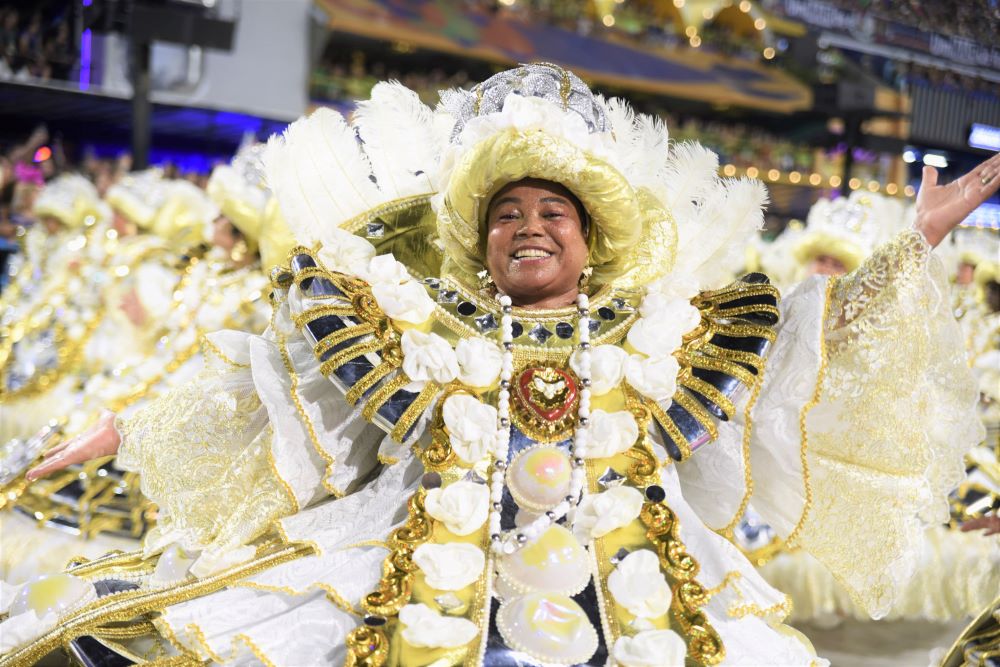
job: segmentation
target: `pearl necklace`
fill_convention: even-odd
[[[497,410],[498,414],[494,464],[490,482],[490,500],[489,529],[493,551],[498,554],[510,554],[542,535],[549,526],[568,516],[572,521],[572,514],[582,497],[585,483],[585,459],[588,447],[591,389],[590,317],[588,295],[581,293],[576,300],[579,317],[579,350],[578,365],[581,385],[578,409],[578,421],[570,446],[572,469],[568,495],[552,509],[546,512],[518,531],[504,535],[501,530],[502,504],[510,436],[510,393],[513,370],[512,302],[508,295],[497,296],[502,312],[500,327],[502,346],[502,360]]]

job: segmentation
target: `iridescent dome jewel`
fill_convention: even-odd
[[[515,598],[504,604],[498,612],[497,623],[502,636],[509,647],[527,654],[543,663],[568,664],[586,663],[598,649],[598,637],[585,612],[577,603],[567,596],[545,593],[535,593]]]
[[[93,584],[71,574],[59,573],[37,577],[26,584],[17,594],[10,608],[11,617],[33,610],[40,618],[52,612],[61,615],[97,597]]]
[[[571,476],[571,465],[569,457],[565,451],[555,446],[532,447],[518,454],[510,464],[507,474],[507,483],[513,497],[519,506],[538,513],[552,508],[568,494]]]
[[[539,538],[513,553],[505,555],[498,560],[498,570],[501,580],[517,593],[548,592],[564,595],[573,595],[583,590],[591,576],[586,550],[569,530],[560,525],[551,525]]]

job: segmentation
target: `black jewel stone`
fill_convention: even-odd
[[[596,334],[599,330],[601,325],[600,320],[594,319],[589,319],[589,329],[592,334]]]
[[[651,485],[645,488],[645,494],[647,499],[653,502],[662,502],[665,498],[665,491],[660,485]]]
[[[557,336],[562,339],[568,339],[572,337],[574,332],[574,328],[571,324],[564,322],[558,322],[555,327],[555,331]]]
[[[513,338],[517,338],[521,336],[524,332],[523,325],[519,322],[513,321],[511,325],[511,333]]]
[[[610,307],[603,306],[598,309],[598,315],[603,319],[609,321],[616,319],[616,314]]]
[[[367,615],[364,619],[364,623],[369,626],[374,627],[378,627],[382,626],[386,624],[386,618],[379,616],[371,615]]]
[[[474,315],[477,311],[476,306],[470,302],[464,301],[457,305],[457,312],[463,316],[468,317]]]
[[[440,474],[436,472],[430,472],[424,474],[421,481],[422,486],[428,490],[441,487],[442,481]]]

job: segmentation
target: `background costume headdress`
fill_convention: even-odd
[[[206,241],[206,230],[219,214],[219,209],[202,190],[190,182],[181,180],[173,180],[164,184],[164,202],[156,213],[152,222],[152,231],[179,249],[185,249]]]
[[[242,147],[237,153],[230,164],[217,166],[212,172],[206,188],[207,193],[223,215],[242,233],[251,249],[256,249],[261,235],[265,210],[271,195],[264,185],[263,171],[260,162],[260,155],[264,149],[264,144],[255,144]]]
[[[85,178],[76,174],[64,174],[49,182],[37,196],[32,210],[36,216],[49,216],[55,218],[66,227],[72,229],[78,228],[99,218],[107,218],[107,210],[93,184]]]
[[[163,203],[165,194],[162,173],[160,169],[152,168],[143,171],[131,173],[108,189],[105,199],[110,206],[141,229],[148,229],[152,224],[157,211]]]
[[[820,199],[810,209],[805,230],[799,235],[792,249],[795,258],[803,267],[822,255],[834,257],[844,264],[847,271],[852,271],[882,243],[892,238],[908,224],[909,218],[905,213],[903,204],[897,200],[871,193],[855,191],[848,198]]]
[[[482,227],[488,199],[504,184],[530,176],[560,182],[580,199],[591,218],[590,263],[594,270],[592,282],[633,286],[646,283],[672,270],[694,274],[703,287],[715,287],[726,279],[720,268],[737,261],[747,240],[760,226],[767,193],[758,181],[718,179],[716,155],[697,144],[669,145],[667,129],[657,118],[635,114],[627,102],[595,96],[579,78],[556,66],[539,63],[502,72],[470,90],[444,91],[436,112],[422,103],[414,92],[397,83],[376,84],[369,101],[360,103],[351,123],[326,108],[291,125],[282,138],[272,138],[265,157],[266,177],[296,238],[305,245],[323,245],[335,268],[361,273],[374,251],[391,251],[416,274],[440,271],[469,280],[485,266]]]

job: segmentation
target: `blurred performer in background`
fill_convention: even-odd
[[[727,285],[718,280],[761,223],[764,188],[757,182],[718,180],[716,156],[695,144],[668,147],[666,128],[620,101],[599,99],[573,74],[547,64],[500,72],[471,91],[447,91],[436,114],[399,84],[380,84],[349,123],[327,109],[293,125],[266,153],[268,180],[301,247],[272,278],[274,311],[266,334],[214,333],[204,372],[129,418],[103,424],[51,451],[31,480],[96,456],[118,454],[118,465],[142,474],[143,490],[161,511],[140,552],[112,555],[9,591],[1,664],[30,664],[60,645],[95,659],[235,661],[282,665],[579,664],[823,664],[802,636],[782,624],[789,604],[722,534],[736,525],[750,500],[781,537],[820,558],[874,616],[887,613],[915,566],[923,525],[948,513],[944,494],[962,476],[962,456],[982,435],[973,418],[976,396],[950,306],[939,299],[945,279],[930,249],[1000,185],[1000,156],[945,187],[927,170],[914,223],[842,279],[811,278],[783,299],[759,273]]]
[[[120,210],[131,209],[130,219],[148,219],[157,236],[178,247],[198,250],[186,261],[179,281],[159,264],[141,264],[138,280],[125,286],[125,300],[134,299],[125,311],[133,327],[151,331],[145,339],[155,341],[147,351],[126,355],[127,346],[109,331],[100,354],[90,354],[91,365],[77,380],[83,386],[66,403],[65,412],[51,405],[49,415],[65,434],[75,434],[98,418],[102,407],[127,416],[147,401],[193,377],[203,366],[199,349],[203,334],[226,328],[262,333],[267,324],[270,309],[264,294],[269,282],[261,270],[259,255],[286,254],[293,244],[287,229],[268,207],[269,194],[261,187],[251,154],[214,170],[208,189],[212,199],[194,185],[181,181],[159,184],[164,200],[153,218],[143,217],[122,192],[113,193]],[[21,582],[40,572],[61,568],[74,556],[94,557],[116,548],[136,549],[135,541],[154,520],[155,512],[140,494],[134,473],[123,476],[106,461],[95,461],[30,488],[15,503],[8,499],[15,512],[1,515],[3,533],[11,543],[0,554],[0,571],[7,582]],[[161,292],[145,287],[157,279],[175,288],[164,305],[157,301]],[[21,444],[30,456],[35,440]],[[205,241],[212,243],[207,253],[196,248]],[[45,526],[59,530],[40,530]]]

